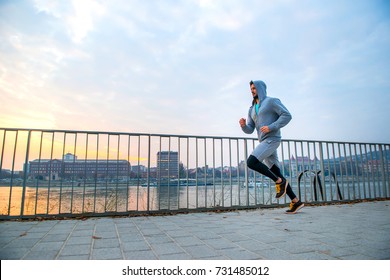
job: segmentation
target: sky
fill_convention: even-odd
[[[246,137],[239,125],[239,118],[246,118],[252,99],[249,86],[249,80],[263,80],[267,85],[268,96],[279,98],[292,114],[293,120],[281,130],[283,139],[384,143],[390,143],[390,2],[375,0],[328,1],[284,0],[269,1],[249,0],[164,0],[113,0],[107,1],[93,0],[50,1],[46,0],[0,0],[0,128],[28,128],[187,135]]]

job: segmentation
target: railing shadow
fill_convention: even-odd
[[[305,170],[299,174],[298,179],[298,192],[300,200],[301,198],[301,181],[304,175],[310,173],[309,175],[314,175],[313,180],[311,180],[311,184],[313,184],[313,188],[314,198],[315,201],[319,201],[318,196],[318,192],[319,192],[321,196],[321,200],[325,200],[324,193],[324,187],[320,176],[321,170],[317,171],[309,170]],[[343,200],[343,198],[339,184],[337,179],[334,173],[328,171],[328,174],[333,181],[334,181],[336,185],[337,191],[338,200]]]

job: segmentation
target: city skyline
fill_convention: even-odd
[[[102,174],[106,172],[116,174],[119,172],[123,177],[130,173],[145,174],[148,172],[148,166],[140,164],[136,166],[126,159],[91,159],[79,158],[71,153],[67,153],[60,158],[53,158],[48,159],[42,158],[30,160],[28,166],[29,173],[40,175],[38,169],[44,169],[46,173],[51,169],[56,173],[62,172],[72,174],[76,172],[81,174],[86,173],[90,174],[100,173]],[[222,172],[229,172],[229,168],[234,172],[238,169],[245,169],[246,166],[245,159],[239,160],[236,164],[210,165],[201,163],[195,166],[186,166],[178,156],[178,151],[159,151],[156,156],[157,160],[156,165],[149,165],[149,171],[155,172],[157,177],[177,177],[179,170],[188,171],[198,171],[206,173],[214,170]],[[337,166],[341,169],[340,162],[356,162],[361,165],[363,169],[377,168],[381,163],[381,156],[379,151],[375,151],[346,156],[332,157],[324,157],[325,165]],[[320,170],[320,159],[316,154],[311,157],[290,154],[289,158],[282,160],[281,164],[295,174],[299,171],[306,169]],[[388,169],[390,166],[390,150],[385,150],[383,156],[384,162]],[[12,171],[3,167],[2,172],[9,172]],[[21,172],[24,170],[16,170],[15,168],[14,172]],[[290,170],[289,164],[295,166]],[[74,163],[77,168],[73,167]]]

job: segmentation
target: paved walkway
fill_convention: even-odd
[[[251,259],[286,259],[290,260],[311,259],[317,260],[330,259],[390,259],[390,201],[383,201],[349,204],[305,207],[297,215],[284,215],[285,209],[278,208],[274,209],[243,210],[231,212],[181,214],[170,216],[160,216],[109,218],[94,218],[83,220],[58,220],[17,222],[13,221],[0,221],[0,259],[37,259],[41,260],[54,259],[176,259],[232,259],[236,260]]]

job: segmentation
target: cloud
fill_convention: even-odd
[[[58,1],[42,0],[34,0],[34,5],[38,13],[45,13],[56,18],[58,20],[64,21],[64,26],[73,42],[77,43],[81,43],[84,38],[94,29],[95,23],[99,18],[103,16],[105,11],[104,6],[97,1],[87,0],[75,0],[62,2]]]

